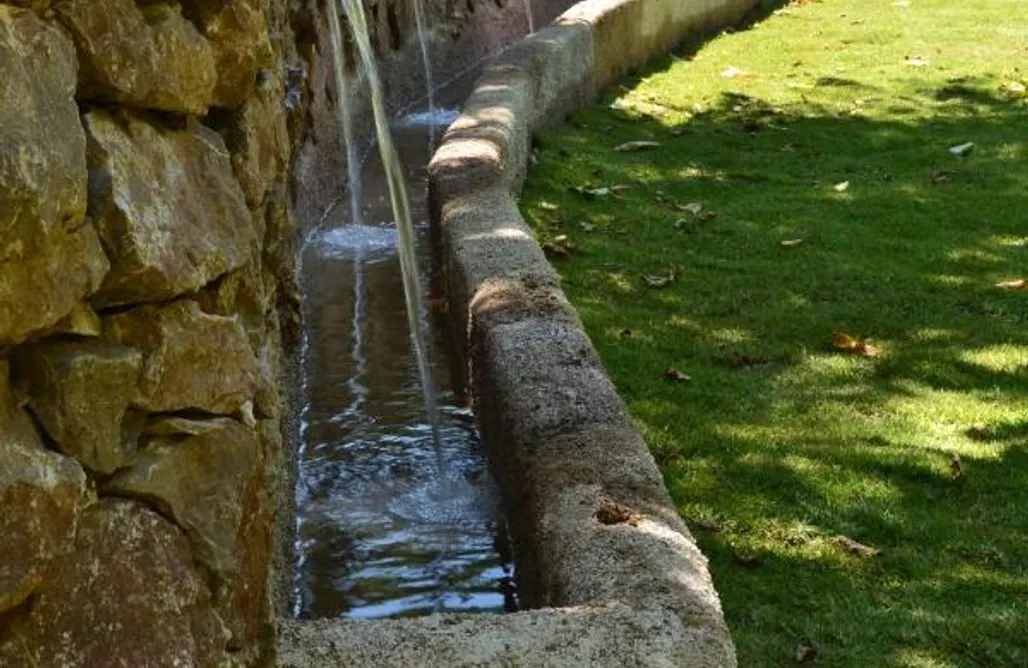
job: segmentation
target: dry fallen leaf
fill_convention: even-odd
[[[1024,84],[1019,81],[1006,81],[1000,87],[1000,92],[1010,97],[1025,97],[1028,93],[1028,89]]]
[[[601,502],[594,515],[601,524],[608,525],[627,523],[632,526],[637,526],[642,517],[627,507],[615,501],[606,499]]]
[[[738,354],[734,354],[720,359],[720,361],[730,368],[737,369],[747,369],[768,364],[769,360],[766,356]]]
[[[958,453],[953,453],[950,460],[950,467],[953,479],[958,479],[964,476],[965,470],[960,457]]]
[[[950,182],[951,173],[947,171],[943,170],[934,170],[931,175],[931,182],[933,185],[937,185]]]
[[[623,143],[614,148],[614,151],[621,152],[636,152],[652,150],[659,148],[661,144],[655,141],[643,141],[631,141]]]
[[[833,185],[833,189],[838,192],[844,192],[849,189],[850,183],[849,181],[844,181]]]
[[[758,567],[762,564],[762,560],[759,555],[747,553],[734,553],[733,556],[738,565],[749,568],[754,568]]]
[[[876,357],[880,352],[876,345],[870,340],[866,339],[862,340],[856,338],[844,332],[834,332],[832,339],[832,346],[839,351],[851,353],[867,357]]]
[[[1021,278],[1021,279],[1010,280],[996,283],[994,287],[1004,289],[1023,290],[1028,289],[1028,279]]]
[[[816,657],[816,652],[813,647],[801,644],[797,646],[795,656],[797,662],[802,663],[813,661]]]
[[[747,76],[752,74],[746,70],[733,66],[729,66],[729,67],[720,72],[720,76],[725,78],[732,79],[741,76]]]
[[[665,379],[681,384],[689,382],[693,379],[676,368],[670,367],[664,372]]]
[[[718,522],[711,520],[700,520],[693,520],[694,525],[699,528],[712,533],[719,533],[723,530],[723,526]]]
[[[541,247],[546,255],[552,257],[567,257],[575,248],[566,235],[558,235],[552,239],[541,244]]]
[[[857,556],[864,557],[880,556],[881,550],[858,542],[843,535],[839,535],[835,537],[835,541],[846,550]]]
[[[648,286],[656,288],[663,288],[679,280],[681,273],[681,269],[677,266],[672,266],[667,269],[666,275],[644,275],[643,279]]]
[[[801,245],[806,241],[802,238],[798,238],[794,239],[783,240],[778,242],[778,246],[782,248],[793,248],[797,247]]]
[[[953,146],[948,149],[950,153],[959,157],[964,157],[970,154],[976,145],[972,142],[967,142],[965,143]]]

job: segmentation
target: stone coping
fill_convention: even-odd
[[[430,204],[437,252],[444,272],[451,317],[491,467],[500,484],[512,529],[522,604],[532,610],[509,615],[444,615],[412,620],[283,622],[279,663],[282,668],[326,666],[508,666],[520,668],[560,666],[673,666],[685,668],[725,668],[737,666],[734,649],[705,560],[670,500],[652,455],[631,421],[581,323],[515,202],[528,168],[532,132],[591,102],[619,77],[691,36],[734,23],[761,0],[584,0],[548,26],[512,47],[485,68],[430,164]]]

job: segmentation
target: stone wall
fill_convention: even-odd
[[[293,150],[303,137],[302,101],[290,87],[289,72],[301,71],[286,0],[55,0],[0,0],[0,667],[46,668],[253,665],[269,654],[274,636],[276,512],[281,490],[290,486],[283,436],[284,380],[299,324],[290,172]]]

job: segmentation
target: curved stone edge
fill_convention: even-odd
[[[686,39],[742,19],[760,0],[587,0],[572,7],[549,26],[511,48],[485,69],[429,165],[430,203],[437,254],[441,260],[452,320],[467,367],[467,379],[491,464],[499,478],[513,530],[523,600],[530,607],[564,607],[620,603],[636,611],[670,611],[694,634],[677,636],[700,666],[736,666],[734,647],[704,558],[673,506],[651,454],[610,381],[576,313],[560,289],[556,274],[517,209],[516,198],[527,173],[533,131],[594,100],[621,76]]]

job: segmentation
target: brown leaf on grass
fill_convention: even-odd
[[[943,170],[934,170],[931,175],[931,181],[932,185],[938,185],[950,182],[951,178],[951,173],[947,171]]]
[[[681,275],[681,270],[677,265],[673,265],[667,268],[667,273],[663,275],[644,275],[643,280],[649,287],[658,288],[664,288],[678,281]]]
[[[869,339],[860,340],[844,332],[838,331],[833,334],[832,341],[832,346],[837,350],[866,357],[874,357],[878,356],[880,352],[877,346]]]
[[[843,535],[839,535],[835,537],[835,542],[847,551],[859,557],[870,557],[881,555],[881,550],[858,542]]]
[[[816,657],[816,652],[812,646],[802,644],[797,646],[795,656],[797,663],[804,663],[813,661]]]
[[[965,474],[965,469],[959,454],[953,453],[950,459],[950,468],[953,479],[957,479],[962,478]]]
[[[779,247],[788,249],[797,247],[801,245],[805,242],[805,238],[794,238],[796,239],[791,239],[779,241],[778,244]]]
[[[623,143],[615,147],[613,151],[620,152],[637,152],[648,151],[660,148],[661,144],[655,141],[638,140]]]
[[[994,284],[994,287],[1003,289],[1020,290],[1028,290],[1028,279],[1021,278],[1012,280],[1004,281]]]
[[[953,146],[948,149],[950,153],[959,157],[966,157],[974,150],[975,144],[972,142],[968,142]]]
[[[576,249],[573,243],[571,243],[566,235],[558,235],[549,240],[542,243],[541,247],[546,255],[550,257],[567,257]]]
[[[666,380],[682,384],[692,381],[691,377],[685,374],[676,368],[670,367],[664,371],[664,376]]]
[[[754,73],[735,66],[730,66],[720,72],[720,76],[724,78],[733,79],[739,77],[745,77],[754,76]]]
[[[698,519],[691,522],[698,528],[713,533],[719,533],[723,531],[723,526],[715,520],[698,520]]]
[[[741,354],[734,354],[721,359],[721,362],[733,369],[745,369],[768,364],[769,362],[768,358],[764,356],[756,356]]]
[[[762,560],[759,555],[750,553],[737,553],[733,553],[733,558],[738,565],[748,568],[756,568],[762,565]]]

